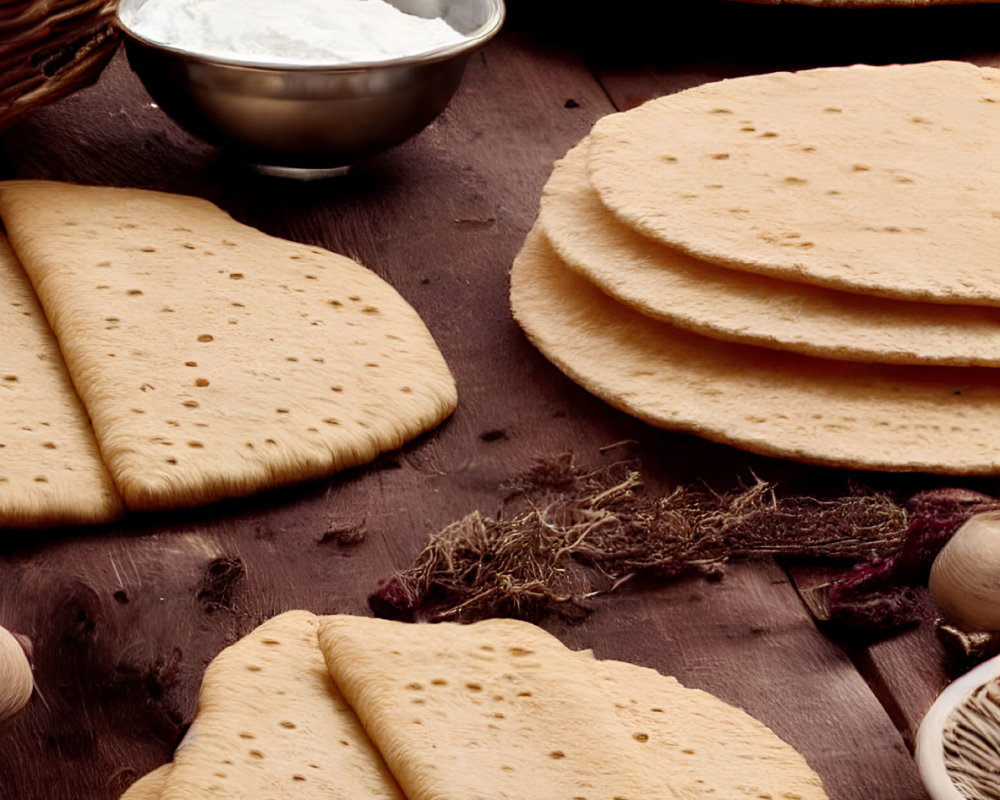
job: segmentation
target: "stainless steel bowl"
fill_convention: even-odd
[[[445,108],[460,84],[469,56],[499,31],[505,15],[504,0],[390,0],[398,9],[424,17],[440,17],[465,36],[463,42],[415,56],[346,65],[288,65],[251,60],[221,59],[154,42],[132,31],[131,23],[144,0],[121,0],[117,13],[129,62],[158,106],[190,132],[268,174],[298,177],[318,177],[342,173],[355,162],[404,142],[424,128]]]

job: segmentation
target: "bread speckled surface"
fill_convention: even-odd
[[[5,339],[0,358],[0,528],[33,528],[66,524],[89,524],[111,521],[122,514],[122,502],[100,455],[91,424],[71,382],[56,341],[35,296],[32,285],[5,238],[0,233],[0,323]]]
[[[439,424],[455,407],[457,396],[453,378],[426,326],[410,305],[379,276],[348,258],[323,249],[278,239],[239,223],[206,200],[145,190],[79,186],[41,181],[17,181],[0,184],[0,212],[59,341],[70,372],[93,423],[105,462],[129,508],[147,510],[192,506],[319,477],[366,462]]]
[[[1000,373],[993,369],[877,365],[821,359],[705,338],[646,317],[613,300],[563,265],[538,228],[534,229],[511,270],[511,303],[514,316],[535,346],[572,379],[608,403],[655,426],[690,433],[758,453],[836,467],[957,474],[1000,474]]]
[[[535,625],[513,619],[491,619],[471,624],[444,623],[418,624],[334,615],[320,620],[319,639],[332,675],[377,744],[409,800],[550,800],[555,797],[694,800],[702,797],[826,799],[821,783],[799,754],[759,721],[706,693],[685,688],[674,679],[637,665],[595,659],[590,651],[573,651]]]
[[[161,800],[197,800],[223,797],[227,800],[293,799],[309,800],[404,800],[396,783],[328,673],[317,639],[317,616],[297,609],[271,618],[235,644],[223,650],[207,668],[201,686],[196,717],[176,752],[160,794]]]
[[[1000,268],[993,254],[1000,235],[1000,71],[957,61],[873,67],[863,65],[766,74],[710,83],[653,100],[633,110],[600,119],[591,133],[590,176],[605,205],[631,227],[708,262],[794,281],[901,299],[1000,305]]]
[[[708,264],[641,234],[616,219],[603,205],[589,181],[587,162],[590,139],[584,139],[555,165],[540,201],[539,224],[565,264],[623,303],[647,315],[710,337],[833,358],[882,363],[1000,366],[1000,308],[898,301],[785,281]]]

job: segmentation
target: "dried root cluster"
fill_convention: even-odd
[[[687,572],[718,573],[726,560],[760,554],[863,560],[884,556],[899,546],[906,531],[906,512],[884,494],[860,493],[829,499],[779,497],[773,484],[760,481],[730,493],[716,493],[703,488],[680,487],[660,497],[645,492],[637,463],[623,461],[590,471],[578,468],[569,454],[536,463],[530,470],[510,483],[507,506],[518,510],[491,518],[476,511],[433,535],[412,566],[388,579],[369,600],[377,613],[387,616],[472,620],[500,614],[532,619],[547,611],[569,616],[585,613],[588,598],[613,591],[637,574],[651,574],[668,578]]]

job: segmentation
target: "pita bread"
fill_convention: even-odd
[[[831,290],[719,267],[695,259],[636,232],[609,213],[590,184],[587,163],[589,140],[585,139],[556,164],[543,192],[538,219],[549,241],[564,263],[619,301],[647,315],[706,336],[830,358],[884,363],[1000,366],[1000,308],[905,302]]]
[[[468,625],[454,623],[416,624],[346,617],[328,617],[321,620],[319,638],[331,673],[386,759],[409,800],[476,800],[502,797],[523,800],[550,800],[554,798],[689,798],[715,796],[728,798],[795,797],[805,800],[826,798],[819,779],[791,747],[755,719],[707,694],[682,687],[676,680],[634,665],[593,659],[591,652],[573,652],[532,624],[506,619],[492,619]]]
[[[1000,235],[1000,70],[952,61],[897,66],[832,68],[759,75],[711,83],[654,100],[635,109],[600,119],[591,133],[590,173],[605,206],[634,229],[704,261],[788,280],[901,299],[1000,306],[1000,265],[994,255]]]
[[[223,797],[227,800],[289,799],[300,800],[405,800],[383,762],[327,672],[317,639],[318,618],[306,611],[290,611],[270,619],[234,645],[223,650],[207,668],[201,685],[196,718],[176,751],[159,800],[197,800]]]
[[[0,528],[31,528],[56,525],[99,523],[117,518],[122,512],[121,500],[100,457],[91,425],[71,383],[57,345],[29,281],[5,238],[0,234],[0,322],[5,340],[0,359]]]
[[[129,509],[148,510],[192,506],[326,475],[367,461],[440,423],[456,406],[455,382],[422,320],[398,293],[376,275],[351,260],[328,251],[275,238],[240,224],[206,200],[142,190],[75,186],[40,180],[0,183],[0,213],[55,331],[76,387],[91,418],[106,463]]]
[[[714,340],[688,333],[638,313],[614,301],[561,264],[540,229],[534,229],[516,259],[511,272],[511,304],[514,316],[536,347],[573,380],[612,405],[655,426],[690,433],[758,453],[836,467],[963,474],[1000,474],[1000,372],[993,369],[872,365],[821,359]]]

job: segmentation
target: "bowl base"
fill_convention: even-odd
[[[298,167],[261,164],[251,164],[250,166],[256,171],[266,176],[302,180],[316,180],[346,175],[350,169],[350,165],[334,167]]]

